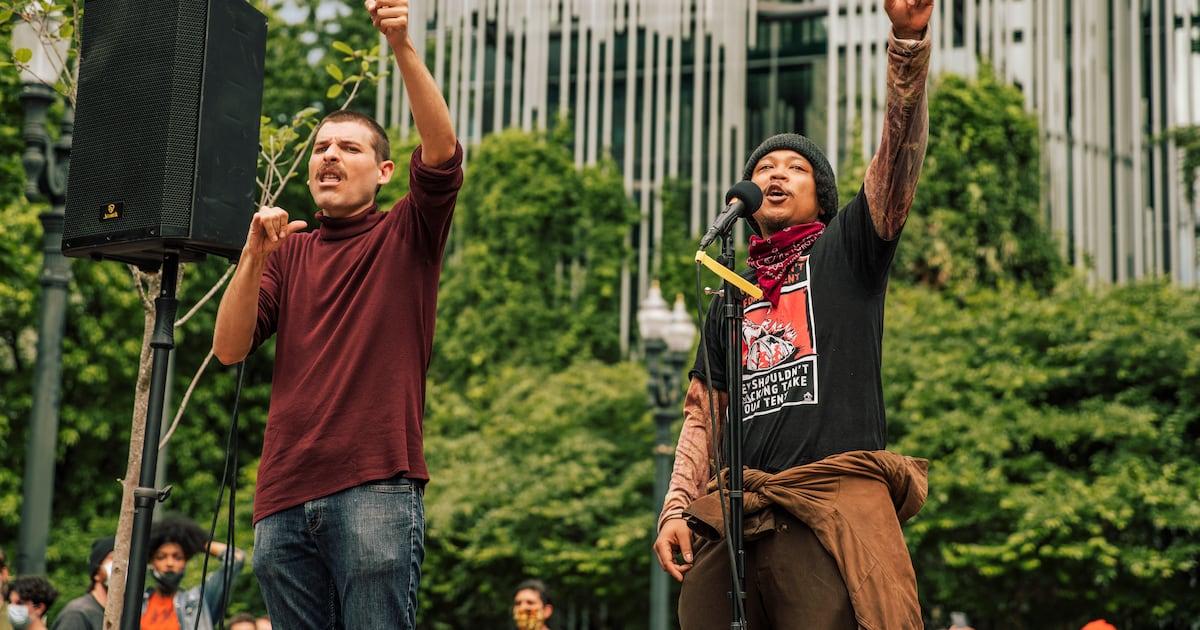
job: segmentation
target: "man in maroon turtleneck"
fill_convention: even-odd
[[[317,208],[318,229],[308,232],[282,208],[264,207],[254,215],[236,272],[222,300],[214,334],[214,354],[225,364],[236,363],[275,334],[276,348],[270,408],[256,490],[254,566],[272,622],[281,628],[413,628],[424,543],[423,487],[429,477],[423,455],[422,430],[426,371],[430,361],[441,260],[462,175],[461,154],[445,100],[407,34],[408,0],[367,0],[366,6],[375,27],[387,37],[406,87],[421,144],[413,153],[409,169],[410,192],[385,212],[380,212],[374,196],[395,171],[386,134],[372,118],[346,110],[332,113],[319,124],[308,166],[308,184]]]

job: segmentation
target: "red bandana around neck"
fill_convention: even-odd
[[[757,273],[757,281],[772,307],[778,307],[781,292],[787,273],[798,258],[806,255],[826,227],[824,223],[817,221],[788,227],[766,239],[756,236],[751,236],[747,263]]]

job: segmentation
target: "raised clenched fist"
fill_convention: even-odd
[[[253,215],[245,247],[246,252],[253,255],[266,255],[278,250],[288,236],[307,227],[307,222],[299,220],[288,222],[289,214],[281,208],[264,206]]]
[[[404,41],[408,34],[409,0],[365,0],[365,6],[370,14],[375,28],[385,35],[391,45],[395,45]]]
[[[902,39],[920,39],[924,34],[925,29],[930,20],[934,5],[934,0],[885,0],[884,7],[892,23],[896,36]]]

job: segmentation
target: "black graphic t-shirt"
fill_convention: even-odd
[[[785,282],[777,309],[765,300],[745,300],[742,342],[743,461],[746,466],[774,473],[850,450],[877,450],[885,448],[886,431],[881,379],[881,361],[884,303],[888,272],[898,240],[887,241],[879,237],[873,225],[863,190],[839,212],[809,252],[796,263]],[[709,307],[701,352],[708,347],[713,387],[726,391],[726,342],[721,315],[722,298],[718,295]],[[699,352],[691,375],[703,378],[705,362]]]

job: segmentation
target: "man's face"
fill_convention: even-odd
[[[389,181],[395,165],[389,159],[378,163],[374,147],[372,130],[360,122],[343,120],[324,123],[318,130],[308,168],[308,184],[315,203],[328,216],[337,218],[351,216],[364,209],[374,201],[377,187]]]
[[[187,560],[180,545],[172,542],[167,542],[158,547],[151,558],[151,564],[153,569],[161,573],[177,573],[183,571],[186,565]]]
[[[99,567],[94,577],[95,583],[107,588],[107,582],[110,576],[111,567],[111,563],[113,559],[113,552],[109,552],[101,562]]]
[[[523,589],[514,596],[513,613],[514,620],[519,630],[538,629],[542,628],[545,622],[550,616],[552,612],[552,607],[543,603],[540,593],[532,589]]]
[[[820,212],[812,166],[807,159],[795,151],[782,149],[771,152],[759,160],[753,169],[752,180],[763,192],[764,198],[760,209],[753,215],[766,237],[791,226],[816,221]]]
[[[228,630],[256,630],[256,626],[255,622],[247,621],[240,621],[232,624],[228,626]]]

